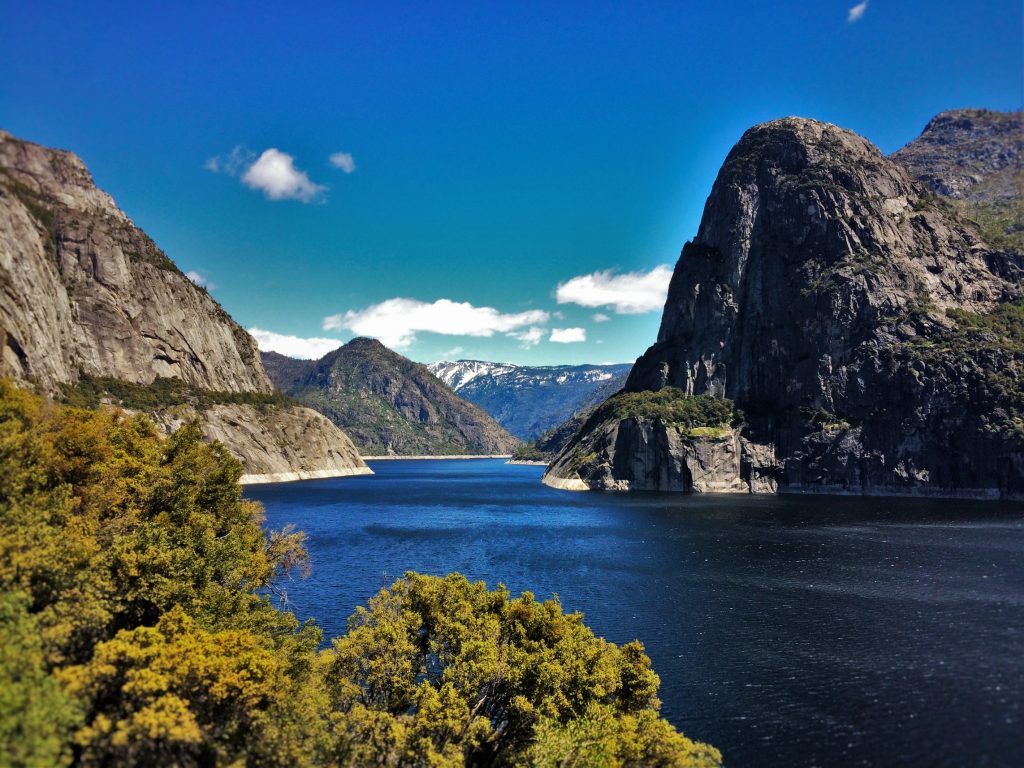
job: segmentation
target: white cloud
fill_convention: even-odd
[[[595,313],[592,317],[593,321],[597,323],[601,323],[610,320],[610,318],[607,314],[601,313]]]
[[[460,346],[456,346],[442,353],[441,360],[453,360],[460,355],[465,351],[464,347]]]
[[[529,349],[539,344],[545,333],[545,329],[537,326],[533,326],[524,331],[515,331],[505,334],[520,341],[520,346],[524,349]]]
[[[467,302],[455,302],[448,299],[442,299],[429,303],[407,298],[393,298],[359,310],[328,316],[323,321],[324,330],[350,330],[357,335],[376,338],[389,347],[395,349],[406,347],[413,343],[418,331],[458,336],[491,337],[495,332],[506,333],[531,325],[548,322],[549,314],[543,310],[533,310],[512,314],[504,314],[491,307],[477,307]]]
[[[190,270],[185,273],[185,275],[191,282],[200,287],[203,287],[211,291],[216,289],[217,285],[209,280],[207,276],[202,271]]]
[[[586,341],[586,333],[585,328],[577,327],[561,329],[557,328],[551,330],[550,339],[551,342],[560,343],[577,343]]]
[[[311,202],[319,198],[322,193],[326,191],[326,187],[312,182],[306,174],[294,166],[294,157],[275,148],[269,148],[263,152],[255,162],[251,164],[241,177],[244,184],[252,189],[261,190],[269,200],[295,199],[305,202]]]
[[[304,359],[318,359],[329,352],[342,346],[342,342],[336,339],[311,337],[307,338],[282,334],[254,327],[247,330],[254,337],[261,351],[273,351],[290,357]]]
[[[341,169],[344,173],[349,174],[356,170],[356,165],[353,157],[350,153],[340,152],[329,155],[329,162],[336,168]]]
[[[863,0],[863,1],[855,5],[848,9],[848,23],[854,23],[860,20],[864,15],[868,7],[868,0]]]
[[[571,303],[586,307],[609,307],[619,314],[641,314],[663,309],[673,269],[667,265],[660,265],[648,272],[637,272],[614,274],[611,269],[574,277],[556,287],[556,298],[559,304]]]

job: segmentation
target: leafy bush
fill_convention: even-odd
[[[578,614],[564,614],[557,601],[537,602],[528,592],[515,599],[502,586],[493,592],[458,575],[440,578],[409,573],[355,612],[346,635],[320,651],[321,630],[275,607],[270,599],[280,578],[306,562],[301,533],[264,531],[261,506],[241,499],[241,466],[222,446],[205,444],[195,423],[163,439],[149,420],[112,409],[92,411],[56,405],[0,380],[0,641],[5,649],[0,669],[0,765],[120,765],[399,766],[524,765],[719,766],[717,750],[688,740],[658,716],[657,679],[639,642],[618,647],[594,636]]]

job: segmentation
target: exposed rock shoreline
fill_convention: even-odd
[[[303,471],[263,474],[243,474],[238,482],[242,485],[250,485],[289,482],[366,475],[373,475],[372,470],[368,467],[351,467],[353,468]]]
[[[510,454],[489,454],[485,455],[475,454],[465,454],[463,455],[395,455],[371,456],[361,456],[362,460],[367,461],[410,460],[460,460],[483,459],[506,459],[510,458]]]

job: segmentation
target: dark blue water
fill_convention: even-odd
[[[582,494],[555,491],[540,485],[541,468],[478,460],[375,462],[376,476],[251,487],[246,494],[265,503],[270,528],[293,524],[307,532],[313,576],[289,585],[290,607],[301,617],[314,617],[329,634],[341,634],[353,608],[408,569],[440,575],[451,571],[545,597],[557,593],[566,610],[581,610],[596,633],[619,643],[640,637],[662,678],[663,713],[688,736],[716,744],[730,766],[1024,766],[1024,505],[980,502],[839,498]]]

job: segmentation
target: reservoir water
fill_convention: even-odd
[[[314,617],[329,636],[343,633],[353,608],[407,570],[438,574],[459,570],[470,578],[559,598],[567,611],[582,611],[594,632],[618,643],[641,638],[661,679],[662,713],[687,735],[719,746],[728,766],[1024,766],[1024,504],[879,498],[638,495],[559,492],[540,485],[541,467],[507,465],[500,460],[372,462],[376,476],[249,487],[245,494],[264,503],[270,528],[292,524],[307,533],[312,575],[287,584],[289,607],[301,618]]]

